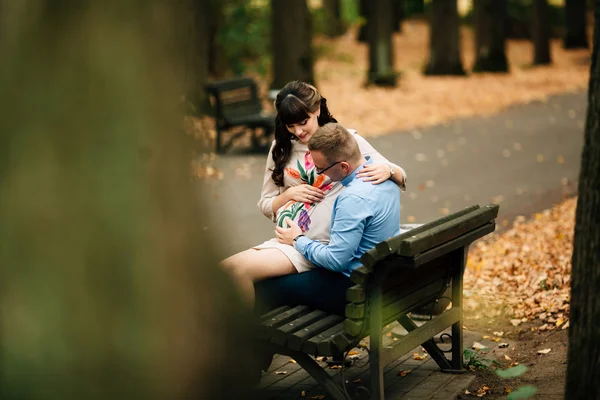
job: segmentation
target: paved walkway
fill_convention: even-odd
[[[579,172],[587,98],[584,91],[554,96],[547,101],[512,107],[497,115],[456,120],[447,124],[409,131],[404,131],[369,139],[370,143],[391,161],[403,166],[408,174],[408,191],[402,195],[402,223],[423,223],[473,204],[500,203],[498,226],[507,225],[516,215],[527,215],[550,207],[564,197],[575,194]],[[217,253],[222,258],[271,238],[273,233],[273,224],[261,214],[256,206],[263,178],[266,155],[231,154],[217,158],[214,166],[223,172],[224,180],[212,180],[199,184],[199,194],[207,211],[204,229],[212,233],[218,246]],[[474,379],[472,374],[450,376],[439,373],[431,360],[417,361],[410,353],[386,366],[386,399],[452,399]],[[296,364],[289,362],[289,358],[278,357],[261,382],[261,398],[292,399],[318,398],[326,393]],[[345,373],[351,386],[360,386],[354,380],[365,384],[367,377],[364,350],[357,350],[361,359]],[[465,346],[481,335],[467,334]],[[411,372],[405,376],[397,375],[400,370]],[[340,371],[330,370],[333,375]]]

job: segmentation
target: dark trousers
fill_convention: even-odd
[[[255,284],[256,300],[256,312],[258,316],[278,307],[285,305],[295,306],[304,305],[340,315],[345,315],[346,297],[346,292],[348,288],[354,285],[350,279],[341,273],[332,272],[323,268],[316,268],[311,271],[265,280]],[[262,349],[261,364],[262,370],[267,370],[274,354],[267,349]]]
[[[256,313],[259,315],[283,305],[304,305],[340,315],[345,315],[346,297],[346,292],[348,288],[354,285],[350,279],[341,273],[333,272],[323,268],[316,268],[311,271],[265,280],[255,284],[256,298]]]

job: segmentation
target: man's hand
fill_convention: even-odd
[[[284,228],[277,226],[275,230],[275,234],[276,238],[279,242],[284,244],[293,245],[293,239],[297,236],[303,233],[301,229],[298,224],[289,218],[286,218],[284,222],[291,227],[289,228]]]

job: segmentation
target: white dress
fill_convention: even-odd
[[[343,188],[342,182],[333,182],[325,175],[317,175],[315,167],[307,145],[293,140],[291,156],[284,170],[284,186],[278,186],[273,182],[271,175],[275,164],[272,158],[273,143],[268,155],[261,195],[258,205],[263,214],[279,226],[283,226],[286,218],[294,220],[302,229],[305,236],[313,240],[317,240],[325,244],[329,243],[329,235],[331,219],[335,200]],[[319,203],[306,203],[291,201],[284,205],[274,213],[272,207],[273,199],[289,188],[302,184],[309,184],[319,188],[325,192],[325,198]],[[316,267],[292,246],[280,243],[273,238],[253,248],[258,249],[276,248],[284,253],[292,263],[298,272],[303,272]],[[392,164],[380,154],[363,138],[354,131],[352,131],[363,156],[372,158],[374,164]],[[404,170],[400,168],[405,178],[406,174]]]

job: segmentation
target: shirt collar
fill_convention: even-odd
[[[349,175],[341,181],[341,182],[343,186],[347,186],[355,179],[357,172],[364,168],[365,164],[366,165],[372,164],[372,160],[370,156],[364,156],[367,161],[366,163],[362,164],[357,168]]]

